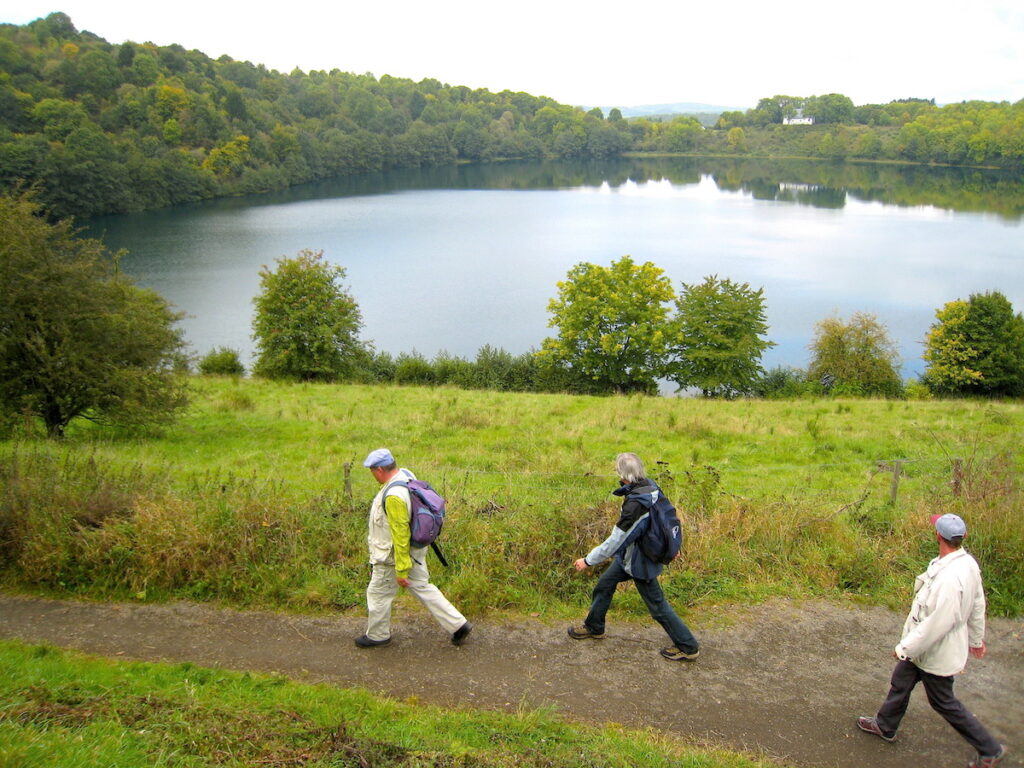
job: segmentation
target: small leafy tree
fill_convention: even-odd
[[[123,426],[146,426],[168,423],[187,402],[185,385],[174,369],[183,357],[182,332],[173,326],[181,317],[155,292],[138,287],[118,269],[117,261],[98,240],[78,238],[67,221],[51,224],[42,219],[40,206],[28,194],[0,196],[0,409],[30,414],[41,417],[49,436],[62,437],[69,423],[76,418]]]
[[[258,355],[254,368],[255,375],[276,379],[335,381],[349,377],[354,373],[357,361],[368,359],[367,351],[357,336],[363,324],[357,302],[342,287],[345,269],[324,262],[322,251],[301,250],[295,258],[283,257],[277,260],[277,269],[273,271],[265,267],[260,271],[261,293],[254,298],[255,312],[253,326]]]
[[[570,270],[566,280],[558,283],[559,296],[549,302],[548,310],[552,316],[548,325],[559,329],[558,337],[545,339],[539,353],[540,363],[567,370],[574,379],[590,382],[597,391],[608,392],[655,391],[657,377],[663,373],[668,336],[668,310],[665,304],[675,298],[671,283],[662,270],[650,262],[637,266],[628,255],[607,267],[582,262]]]
[[[219,375],[242,376],[245,372],[245,368],[240,359],[238,351],[224,347],[219,347],[210,351],[199,361],[198,368],[200,373],[206,375]]]
[[[762,338],[767,332],[763,289],[752,290],[747,283],[740,284],[710,275],[700,284],[682,284],[682,290],[676,301],[677,314],[673,328],[673,339],[670,350],[674,358],[668,367],[669,377],[681,389],[697,386],[705,396],[731,397],[752,392],[764,372],[760,362],[762,353],[775,344]]]
[[[936,312],[937,322],[931,326],[926,341],[926,348],[923,356],[928,365],[924,380],[929,389],[936,394],[1014,396],[1024,395],[1024,318],[1020,313],[1014,314],[1012,306],[1002,293],[996,291],[971,295],[967,303],[960,300],[949,302]]]
[[[836,393],[866,395],[899,396],[902,391],[902,382],[899,372],[899,355],[895,342],[891,339],[885,326],[872,314],[859,312],[853,314],[848,322],[836,317],[827,318],[816,323],[815,336],[810,346],[813,358],[808,370],[808,377]]]

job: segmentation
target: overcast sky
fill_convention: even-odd
[[[935,98],[940,104],[971,99],[1016,101],[1024,97],[1024,3],[1020,0],[861,0],[850,4],[817,0],[730,0],[702,4],[665,0],[653,3],[550,0],[488,3],[475,0],[320,2],[227,3],[219,0],[142,3],[137,0],[21,0],[0,11],[0,21],[21,24],[59,10],[69,14],[78,30],[88,30],[113,43],[150,41],[163,45],[177,43],[215,58],[225,54],[282,71],[323,69],[421,79],[429,76],[454,85],[523,91],[575,105],[628,106],[686,101],[749,108],[762,97],[780,94],[806,96],[837,92],[849,96],[856,104],[881,103],[904,97]]]

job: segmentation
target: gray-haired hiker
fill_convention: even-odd
[[[391,642],[391,607],[400,585],[414,594],[443,628],[450,633],[452,644],[459,645],[471,634],[472,626],[430,581],[426,564],[427,546],[417,547],[410,542],[410,492],[404,483],[416,479],[411,471],[398,467],[391,452],[384,447],[371,452],[363,463],[382,487],[372,502],[369,517],[368,543],[372,575],[367,590],[368,623],[366,633],[354,640],[357,647],[368,648],[386,645]]]
[[[918,682],[923,683],[930,705],[977,751],[977,757],[969,763],[969,768],[994,768],[1003,758],[1007,751],[958,700],[953,691],[954,677],[965,669],[969,655],[979,659],[985,656],[985,599],[979,566],[973,557],[961,548],[967,529],[963,520],[954,514],[932,516],[939,554],[916,580],[914,600],[900,640],[892,654],[898,661],[892,675],[889,693],[875,717],[858,717],[858,727],[889,742],[893,741],[908,706],[911,694]]]
[[[612,493],[623,498],[620,517],[608,538],[585,556],[576,560],[573,566],[579,571],[613,559],[593,589],[591,609],[582,626],[569,628],[568,633],[573,639],[603,638],[605,630],[605,618],[617,585],[623,581],[632,580],[652,616],[666,631],[673,644],[659,651],[664,658],[675,661],[693,661],[699,656],[699,643],[666,599],[658,581],[663,564],[647,557],[639,544],[651,523],[652,511],[662,492],[653,481],[646,478],[643,463],[635,453],[620,453],[616,459],[615,466],[620,479],[620,487]]]

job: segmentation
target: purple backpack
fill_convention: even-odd
[[[415,547],[423,547],[433,544],[439,535],[443,526],[446,509],[446,502],[427,482],[419,480],[395,481],[387,487],[399,485],[405,486],[410,491],[410,544]]]

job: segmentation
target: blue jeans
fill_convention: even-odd
[[[616,558],[600,577],[593,590],[590,612],[584,622],[585,626],[598,635],[605,632],[605,617],[618,584],[624,581],[633,580],[652,617],[663,627],[675,646],[686,653],[695,653],[699,647],[697,640],[666,600],[657,578],[647,580],[635,579],[626,572],[620,561]]]

